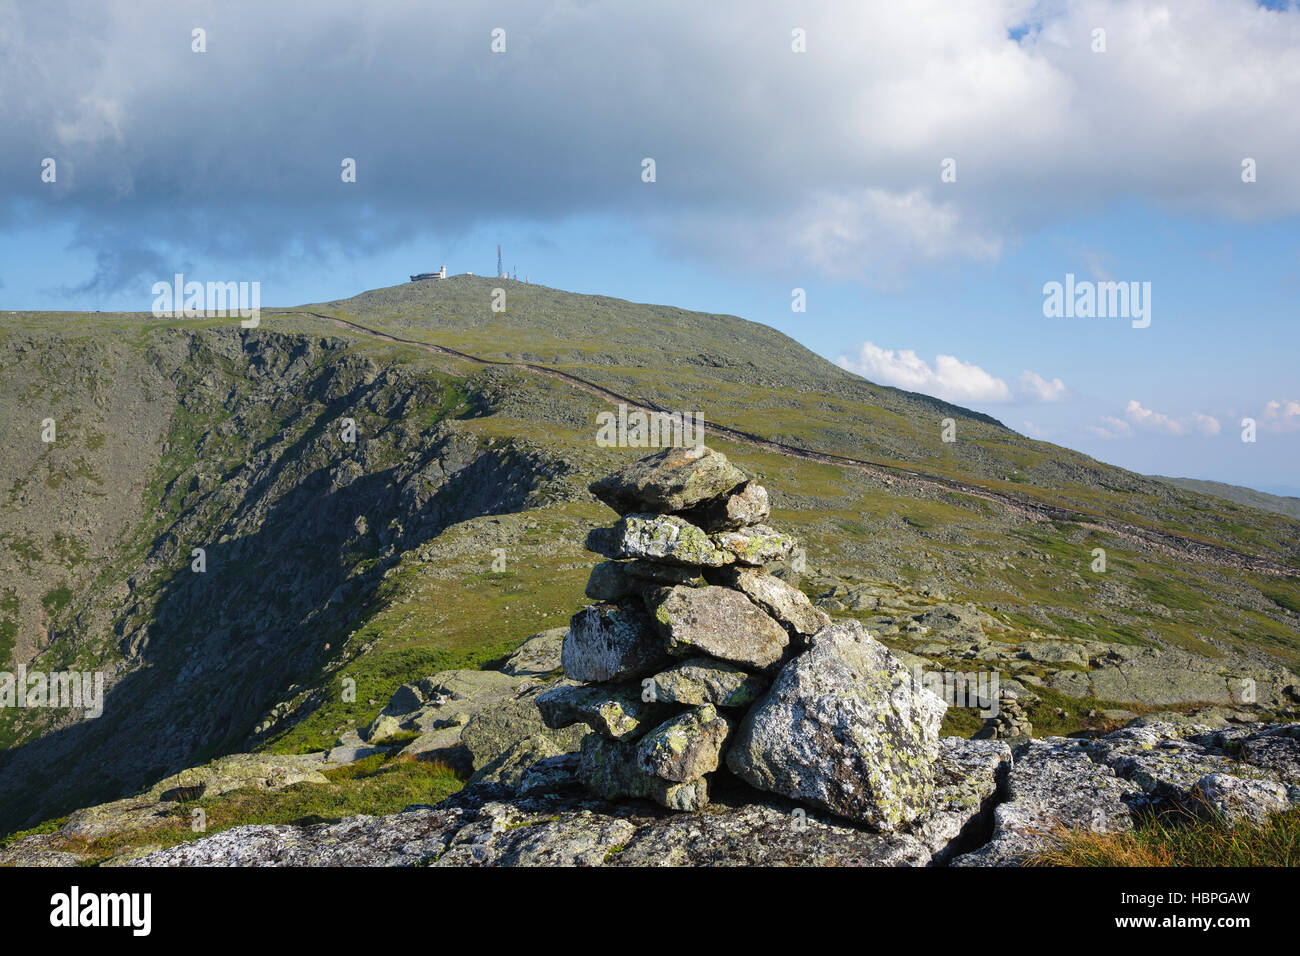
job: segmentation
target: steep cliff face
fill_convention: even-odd
[[[0,372],[10,385],[6,420],[27,453],[5,457],[10,504],[3,512],[3,555],[10,640],[5,662],[31,670],[105,672],[104,714],[93,721],[74,711],[33,708],[0,711],[0,732],[12,749],[0,759],[0,828],[96,798],[129,790],[242,742],[277,696],[326,661],[397,556],[465,518],[518,509],[564,466],[510,441],[489,444],[452,423],[490,404],[491,387],[349,350],[342,339],[226,329],[161,331],[141,349],[94,337],[9,338]],[[55,441],[40,444],[40,421],[55,418]]]

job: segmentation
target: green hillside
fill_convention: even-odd
[[[443,668],[485,665],[581,608],[587,571],[597,560],[581,543],[610,513],[585,491],[590,480],[647,450],[597,446],[595,416],[618,398],[706,416],[708,443],[760,478],[773,494],[773,522],[799,535],[807,551],[802,587],[835,613],[863,618],[892,646],[943,666],[996,666],[1040,686],[1042,725],[1064,733],[1084,729],[1097,708],[1164,706],[1146,692],[1150,675],[1183,670],[1181,652],[1260,685],[1261,705],[1280,706],[1300,658],[1300,521],[1180,488],[1015,433],[987,416],[852,376],[770,328],[746,321],[484,278],[459,277],[376,290],[346,300],[264,312],[260,328],[244,331],[235,320],[161,321],[145,315],[9,314],[0,328],[0,495],[0,667],[102,670],[110,676],[104,716],[92,722],[52,710],[0,711],[0,833],[135,790],[218,754],[251,749],[307,753],[372,720],[397,686]],[[968,659],[909,621],[957,604],[978,608],[992,643]],[[1157,648],[1164,663],[1123,674],[1130,696],[1111,694],[1104,657]],[[1054,661],[1035,649],[1054,641],[1077,649]],[[343,675],[359,683],[355,702],[337,693]],[[57,441],[41,441],[41,421],[56,419]],[[205,548],[207,571],[192,571],[193,548]],[[942,419],[955,420],[956,442],[941,441]],[[1094,548],[1106,549],[1106,572],[1092,571]],[[505,289],[505,312],[492,311],[493,289]],[[356,423],[356,442],[342,439],[345,418]]]

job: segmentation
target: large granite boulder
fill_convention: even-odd
[[[941,699],[915,682],[911,671],[852,620],[834,624],[811,637],[809,649],[784,667],[765,696],[746,715],[727,754],[727,767],[752,786],[799,800],[886,831],[894,831],[924,815],[934,793],[933,764],[938,754],[938,728],[946,707]]]

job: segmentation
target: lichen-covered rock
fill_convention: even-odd
[[[416,685],[429,699],[448,698],[452,700],[471,700],[483,702],[510,696],[532,682],[529,678],[489,670],[458,669],[441,672],[418,681]]]
[[[501,668],[503,674],[518,677],[545,677],[561,669],[561,658],[563,642],[568,630],[566,627],[556,627],[528,637],[510,656]]]
[[[668,710],[665,702],[643,701],[640,685],[623,685],[603,685],[561,686],[542,693],[535,700],[543,721],[550,728],[558,729],[581,723],[611,739],[633,739],[663,720]]]
[[[784,667],[765,696],[747,713],[728,751],[727,766],[750,785],[800,800],[883,830],[895,830],[923,816],[930,804],[934,786],[933,764],[938,754],[938,728],[946,707],[941,699],[915,682],[912,673],[854,620],[834,624],[811,637],[809,649]]]
[[[324,784],[329,781],[320,771],[325,768],[324,753],[305,755],[237,754],[222,757],[205,766],[189,768],[165,778],[137,796],[81,809],[71,813],[59,831],[60,835],[91,840],[104,836],[157,825],[167,817],[178,802],[218,796],[240,789],[277,790],[299,783]]]
[[[623,559],[628,558],[695,567],[720,567],[737,560],[733,551],[716,544],[712,536],[681,518],[670,515],[633,514],[623,517],[612,529],[606,556]]]
[[[707,777],[681,783],[669,781],[646,772],[639,763],[636,743],[614,741],[597,734],[591,734],[583,740],[578,775],[584,786],[593,793],[605,799],[638,798],[650,799],[669,809],[683,811],[698,810],[708,803]]]
[[[35,834],[15,840],[0,847],[0,867],[17,867],[21,868],[36,867],[61,867],[78,866],[82,858],[76,854],[59,848],[61,844],[60,838],[53,834]]]
[[[626,842],[635,832],[635,827],[626,820],[581,809],[563,816],[541,817],[510,804],[487,804],[478,812],[478,818],[455,834],[446,851],[432,864],[439,867],[470,866],[602,866],[608,855]]]
[[[1204,812],[1224,819],[1233,824],[1244,821],[1263,822],[1271,815],[1289,809],[1294,803],[1286,785],[1261,779],[1246,779],[1226,773],[1210,773],[1191,786],[1191,797],[1201,805]]]
[[[681,784],[699,778],[718,769],[720,754],[733,725],[709,703],[664,722],[647,733],[637,746],[637,760],[642,770],[651,775]]]
[[[1091,758],[1110,767],[1117,776],[1133,784],[1136,791],[1153,801],[1169,801],[1186,804],[1196,782],[1207,774],[1233,772],[1237,762],[1226,756],[1214,753],[1199,745],[1179,738],[1161,738],[1151,743],[1146,742],[1143,735],[1129,735],[1123,730],[1089,743],[1087,749]]]
[[[537,759],[577,750],[587,731],[586,727],[549,728],[544,724],[537,703],[538,690],[534,689],[529,693],[489,704],[477,713],[461,731],[461,740],[472,756],[473,767],[478,779],[500,779],[504,765],[502,758],[523,741],[533,741],[529,746]],[[513,754],[511,775],[516,777],[525,765],[521,763],[523,752]]]
[[[805,636],[810,636],[831,623],[829,615],[814,606],[805,594],[776,577],[746,567],[728,567],[715,572],[715,583],[739,590],[764,609],[775,619],[794,633]]]
[[[734,563],[750,567],[756,567],[788,557],[794,550],[797,543],[795,538],[781,533],[765,525],[755,525],[741,530],[716,533],[708,536],[713,545],[723,553],[729,556]]]
[[[177,866],[267,866],[282,867],[305,866],[413,866],[437,860],[446,850],[452,839],[474,818],[460,809],[428,809],[384,817],[352,816],[337,823],[308,826],[286,825],[254,825],[237,827],[122,863],[128,867]]]
[[[1252,765],[1269,771],[1282,781],[1293,786],[1300,786],[1300,724],[1291,724],[1269,729],[1247,736],[1241,741],[1239,752],[1242,760]]]
[[[643,822],[624,846],[607,856],[607,866],[770,866],[869,867],[924,866],[932,859],[929,849],[911,835],[874,833],[833,818],[822,820],[797,807],[779,807],[774,801],[736,806],[712,806],[707,814],[677,814]]]
[[[707,500],[726,494],[746,481],[746,476],[720,453],[701,445],[689,448],[670,448],[625,466],[591,484],[590,491],[621,515],[636,511],[673,512],[684,510]]]
[[[976,843],[990,826],[993,807],[1012,762],[1011,749],[1005,742],[991,740],[981,741],[945,736],[940,741],[938,756],[934,765],[935,787],[930,813],[910,832],[930,848],[934,865],[946,863],[953,856]]]
[[[1090,759],[1088,742],[1061,738],[1048,738],[1025,743],[1007,777],[1007,799],[995,808],[993,837],[983,848],[958,856],[952,865],[965,866],[1019,865],[1026,857],[1052,847],[1061,828],[1105,833],[1132,830],[1132,815],[1125,799],[1130,787],[1107,766]]]
[[[535,766],[558,757],[575,755],[585,730],[577,731],[545,732],[530,735],[514,742],[476,770],[470,779],[476,783],[499,783],[517,790]]]
[[[656,626],[663,637],[667,651],[674,656],[697,656],[702,654],[741,665],[762,669],[780,661],[789,640],[788,632],[764,611],[742,594],[722,587],[685,588],[679,586],[656,591],[646,597]]]
[[[746,708],[758,698],[770,683],[764,676],[749,673],[733,664],[708,658],[701,657],[687,659],[650,679],[649,688],[657,701],[695,706],[706,703],[725,708]]]
[[[435,808],[417,807],[387,817],[351,817],[334,824],[237,827],[124,863],[130,866],[536,866],[924,866],[930,859],[929,849],[912,835],[872,833],[833,818],[821,819],[775,797],[711,806],[706,813],[671,813],[640,801],[614,804],[572,794],[513,796],[497,785],[472,785]]]
[[[562,666],[567,678],[582,682],[616,682],[651,674],[668,663],[666,652],[650,618],[644,610],[634,605],[623,606],[602,603],[589,606],[573,616],[562,649]]]
[[[681,516],[709,532],[735,530],[761,523],[769,518],[770,510],[768,493],[764,487],[756,482],[751,481],[732,492],[703,503],[686,512]]]

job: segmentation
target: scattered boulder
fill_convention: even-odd
[[[545,677],[560,670],[563,641],[568,629],[564,627],[557,627],[541,632],[526,639],[501,667],[501,672],[510,676],[538,678]]]
[[[577,750],[588,731],[586,727],[549,728],[543,721],[538,706],[538,692],[533,692],[491,703],[478,712],[465,726],[460,734],[460,739],[471,755],[476,779],[496,779],[503,764],[502,757],[526,740],[539,759]],[[519,766],[519,754],[515,754],[511,765]]]

